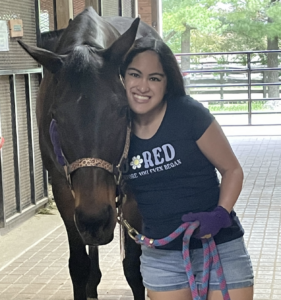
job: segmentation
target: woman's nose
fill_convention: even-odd
[[[149,85],[147,81],[147,80],[144,79],[140,81],[138,88],[140,92],[144,93],[149,91]]]

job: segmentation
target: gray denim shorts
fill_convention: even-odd
[[[181,251],[155,249],[142,246],[141,265],[141,270],[144,286],[148,289],[155,291],[168,291],[177,290],[185,288],[190,288],[185,270],[183,258]],[[244,240],[242,237],[232,241],[217,245],[217,247],[225,277],[228,289],[235,289],[253,286],[254,282],[254,278],[252,264],[249,255],[245,246]],[[193,273],[198,287],[199,289],[202,282],[203,268],[203,249],[195,249],[190,251]],[[210,274],[209,289],[212,290],[220,290],[219,283],[215,269],[213,267]]]

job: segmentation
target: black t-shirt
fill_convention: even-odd
[[[128,185],[134,194],[143,219],[143,234],[149,238],[157,239],[166,237],[182,224],[181,219],[182,215],[190,212],[211,211],[218,205],[220,189],[219,182],[215,168],[202,153],[196,143],[210,125],[214,118],[204,106],[190,97],[186,96],[176,99],[167,100],[167,108],[162,122],[156,134],[151,139],[141,139],[134,135],[132,136],[128,158],[128,165],[124,177]],[[243,230],[234,212],[232,212],[233,220],[233,225],[220,231],[215,238],[217,244],[232,240],[243,235]],[[165,249],[182,250],[182,236],[169,244],[160,248]],[[191,238],[190,248],[198,248],[202,246],[202,241]]]

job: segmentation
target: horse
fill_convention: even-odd
[[[137,19],[117,17],[105,18],[99,16],[90,6],[72,20],[66,29],[47,34],[41,42],[42,48],[29,46],[19,41],[24,50],[44,67],[44,76],[40,86],[36,103],[36,114],[39,133],[39,143],[44,166],[48,171],[52,181],[52,188],[55,201],[65,226],[68,237],[69,249],[69,270],[73,286],[74,300],[98,299],[97,287],[101,279],[101,272],[99,267],[98,246],[107,244],[112,241],[117,218],[116,203],[116,187],[120,185],[121,166],[128,150],[129,124],[129,109],[124,88],[119,78],[119,67],[136,38],[148,34],[160,38],[156,32],[149,26]],[[144,300],[145,296],[140,269],[140,247],[125,234],[125,258],[123,262],[124,274],[132,290],[135,300]],[[141,230],[141,218],[132,195],[128,195],[122,206],[123,215],[134,228]],[[68,169],[67,173],[57,158],[49,131],[55,121],[60,148]],[[89,245],[89,254],[87,254],[86,245]],[[51,45],[46,46],[49,38]]]

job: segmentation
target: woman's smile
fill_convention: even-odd
[[[148,96],[141,95],[134,93],[133,94],[133,95],[137,102],[142,103],[147,103],[149,101],[150,97]]]

